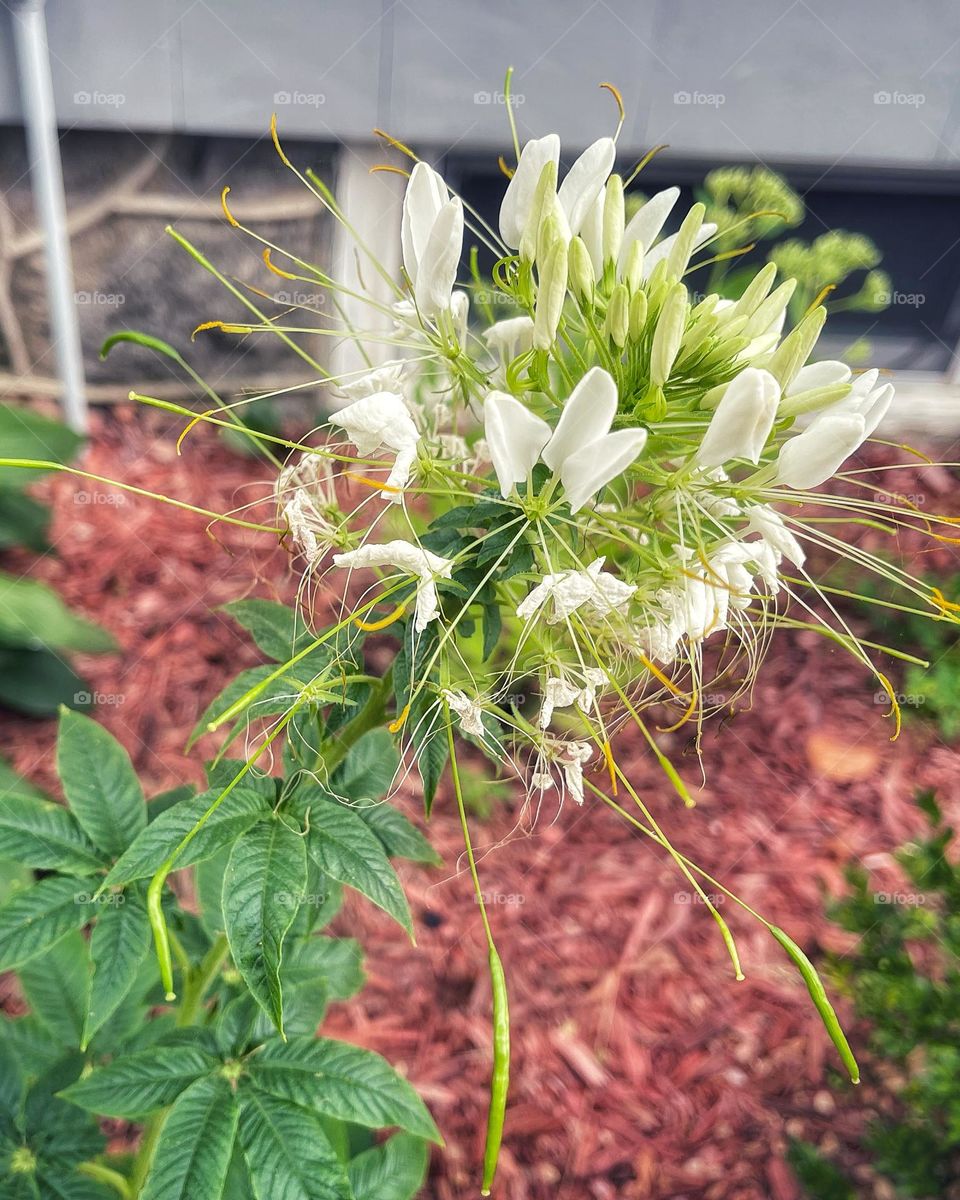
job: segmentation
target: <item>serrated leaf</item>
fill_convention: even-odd
[[[285,1042],[272,1039],[250,1063],[250,1077],[260,1089],[324,1115],[375,1129],[394,1126],[439,1143],[440,1135],[428,1111],[413,1087],[394,1070],[386,1060],[374,1052],[330,1039],[301,1037]]]
[[[0,971],[15,969],[47,950],[69,932],[82,926],[93,914],[88,891],[79,890],[80,882],[68,877],[52,876],[41,880],[32,887],[15,893],[0,908]]]
[[[8,791],[0,795],[0,857],[13,860],[33,869],[54,870],[77,875],[91,874],[104,865],[102,858],[73,815],[62,804]]]
[[[275,673],[278,668],[270,663],[245,670],[233,679],[208,705],[188,738],[186,749],[190,749],[200,737],[209,732],[209,726],[254,687],[262,683]],[[250,706],[234,726],[227,740],[228,744],[245,721],[250,718],[273,715],[284,712],[292,706],[300,686],[288,674],[277,678],[250,701]]]
[[[305,629],[301,615],[296,609],[279,603],[263,599],[253,598],[228,603],[224,608],[252,637],[258,648],[268,657],[278,663],[286,662],[307,643],[314,639]]]
[[[222,789],[215,789],[190,798],[167,809],[148,825],[116,863],[107,876],[106,885],[119,885],[152,876],[179,843],[195,826],[221,793]],[[203,860],[232,842],[271,810],[262,795],[239,784],[220,804],[177,858],[176,868],[181,869]]]
[[[99,1068],[64,1090],[63,1097],[82,1108],[102,1116],[137,1119],[171,1104],[189,1086],[209,1075],[219,1066],[218,1060],[199,1046],[190,1044],[166,1044],[121,1057]]]
[[[9,647],[102,653],[117,649],[114,640],[105,630],[72,612],[55,591],[36,580],[0,572],[0,642]]]
[[[64,709],[61,714],[57,745],[57,768],[72,813],[95,845],[111,856],[121,855],[146,825],[146,804],[144,794],[127,752],[105,728],[87,716]]]
[[[385,728],[372,730],[360,737],[350,749],[331,782],[331,791],[352,801],[379,799],[391,788],[400,760],[393,738]]]
[[[249,1087],[242,1090],[240,1102],[239,1138],[243,1148],[256,1200],[354,1200],[345,1169],[325,1136],[322,1123],[315,1114],[302,1107]]]
[[[118,893],[105,893],[99,914],[91,936],[90,953],[93,964],[93,974],[83,1030],[82,1048],[86,1047],[93,1036],[114,1013],[134,985],[150,943],[150,926],[144,898],[136,889]]]
[[[345,806],[318,797],[309,801],[309,834],[307,840],[307,850],[319,868],[326,874],[360,892],[394,918],[412,935],[412,920],[402,887],[381,843],[362,818]]]
[[[239,1114],[234,1094],[227,1080],[219,1076],[198,1080],[178,1097],[166,1119],[157,1145],[151,1169],[145,1182],[141,1200],[220,1200],[233,1153]]]
[[[29,1008],[60,1047],[76,1048],[80,1042],[90,986],[90,957],[87,943],[79,929],[68,934],[43,954],[20,968],[19,977]]]
[[[221,758],[214,762],[205,765],[208,781],[208,790],[222,791],[234,782],[247,765],[244,760]],[[265,803],[273,808],[277,800],[278,786],[283,781],[270,775],[261,773],[260,769],[256,767],[246,770],[240,783],[235,785],[247,791],[254,791],[263,798]]]
[[[234,962],[257,1001],[279,1029],[283,1030],[283,1012],[280,973],[284,938],[304,897],[307,877],[306,851],[303,837],[282,819],[276,817],[254,828],[235,843],[225,872],[221,903],[227,937]]]
[[[352,1159],[348,1165],[348,1173],[355,1200],[413,1200],[425,1180],[429,1159],[427,1143],[421,1138],[405,1133],[398,1133],[381,1145],[373,1147]]]
[[[441,865],[442,859],[419,829],[405,816],[387,802],[359,807],[353,809],[375,833],[389,856],[431,865]]]
[[[116,1200],[116,1192],[104,1185],[78,1172],[75,1167],[68,1167],[58,1162],[48,1162],[44,1159],[39,1159],[36,1176],[40,1186],[40,1200]]]
[[[363,968],[363,952],[359,942],[351,938],[336,938],[320,935],[303,939],[291,954],[289,962],[284,965],[284,980],[297,987],[311,979],[322,979],[328,998],[340,1000],[348,999],[362,988],[365,978]]]
[[[412,743],[417,768],[421,778],[421,788],[425,815],[429,818],[437,790],[447,764],[449,753],[447,741],[442,731],[430,730],[424,738]],[[415,715],[412,711],[411,718]]]

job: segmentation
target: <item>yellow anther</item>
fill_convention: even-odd
[[[498,164],[502,173],[504,174],[507,179],[512,179],[514,174],[514,169],[510,168],[502,154],[498,158]]]
[[[600,88],[608,91],[613,97],[618,107],[620,124],[622,124],[625,118],[625,110],[621,93],[615,85],[609,82],[601,82],[599,85]]]
[[[272,262],[271,255],[271,249],[268,247],[263,249],[262,254],[263,261],[268,269],[274,274],[282,278],[289,280],[298,280],[299,276],[287,272],[278,267]]]
[[[293,169],[293,165],[288,158],[282,148],[279,141],[277,129],[277,116],[274,112],[271,117],[270,128],[272,140],[277,153],[284,165]]]
[[[358,628],[364,631],[375,631],[383,629],[400,619],[405,611],[407,602],[403,602],[396,607],[392,612],[385,617],[374,621],[367,621],[359,617],[355,617],[354,620]]]
[[[231,212],[227,204],[227,196],[231,190],[230,186],[225,186],[221,193],[221,205],[225,216],[230,225],[236,228],[240,228],[240,224],[235,218]]]
[[[409,701],[395,720],[388,725],[389,732],[396,733],[400,731],[405,723],[410,711],[411,705]]]
[[[602,744],[602,749],[609,774],[611,783],[611,788],[614,796],[618,796],[617,769],[609,739],[606,739]]]

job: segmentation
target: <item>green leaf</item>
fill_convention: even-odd
[[[266,664],[241,671],[211,702],[204,711],[190,735],[186,748],[190,749],[200,737],[209,732],[209,726],[254,687],[270,677],[277,669],[273,664]],[[288,675],[278,677],[251,701],[249,707],[233,727],[234,734],[247,719],[284,713],[292,704],[301,687]]]
[[[78,890],[79,881],[67,877],[49,876],[26,890],[14,893],[0,908],[0,971],[15,969],[47,950],[69,932],[82,926],[92,917],[89,892]]]
[[[50,515],[49,508],[30,497],[12,490],[0,490],[0,550],[20,544],[38,553],[45,553],[50,547],[46,536]]]
[[[60,422],[44,417],[30,408],[1,404],[0,409],[0,444],[3,448],[3,457],[13,459],[29,459],[66,463],[75,456],[84,439]],[[0,467],[0,487],[20,489],[43,474],[42,470],[7,467]]]
[[[94,970],[84,1025],[81,1048],[86,1048],[93,1036],[114,1013],[136,982],[150,943],[150,926],[144,899],[138,891],[131,889],[124,892],[107,892],[101,897],[100,912],[91,936],[90,949]]]
[[[442,731],[430,731],[415,748],[417,767],[421,777],[423,799],[425,815],[429,818],[436,792],[446,766],[449,754],[447,742]],[[414,709],[408,720],[419,716]]]
[[[355,1200],[411,1200],[423,1185],[429,1161],[427,1144],[424,1139],[400,1132],[381,1145],[373,1147],[352,1159],[347,1168]]]
[[[116,863],[106,878],[106,885],[117,885],[152,876],[223,791],[219,788],[198,795],[174,805],[162,813],[145,828]],[[220,848],[231,843],[271,810],[257,791],[238,785],[220,804],[175,861],[177,869],[185,868],[215,854]]]
[[[40,1200],[116,1200],[116,1191],[82,1174],[73,1166],[68,1167],[58,1162],[51,1162],[41,1159],[37,1167],[37,1176],[40,1186]]]
[[[391,735],[386,729],[378,728],[365,734],[351,747],[339,769],[334,773],[330,791],[353,801],[380,799],[388,791],[393,783],[400,760]]]
[[[19,798],[23,797],[35,799],[50,799],[45,793],[16,771],[4,760],[0,758],[0,805],[7,799],[13,797]]]
[[[151,1168],[144,1186],[141,1200],[220,1200],[233,1153],[239,1114],[234,1094],[227,1080],[220,1076],[198,1080],[178,1097],[164,1123]]]
[[[304,1108],[250,1088],[241,1090],[239,1132],[256,1200],[354,1200],[345,1169],[327,1139],[321,1122],[315,1114]]]
[[[92,653],[108,652],[117,649],[113,639],[105,630],[73,613],[53,590],[36,580],[0,572],[0,642],[9,647],[81,651]]]
[[[0,705],[31,716],[44,717],[55,716],[62,704],[76,709],[89,707],[92,699],[86,683],[57,652],[43,649],[8,649],[0,645]]]
[[[222,758],[217,761],[206,765],[208,788],[220,792],[233,783],[241,771],[247,770],[239,784],[244,790],[256,792],[263,797],[264,803],[272,809],[276,803],[278,792],[278,785],[284,781],[267,774],[262,774],[258,768],[246,769],[247,765],[245,760]]]
[[[245,629],[250,633],[259,649],[268,657],[278,663],[286,662],[314,638],[305,628],[301,615],[296,609],[276,602],[256,598],[236,601],[224,606],[225,610]]]
[[[90,985],[90,957],[87,942],[78,929],[63,938],[42,955],[36,957],[20,969],[19,976],[30,1009],[60,1046],[74,1048],[80,1044]]]
[[[307,875],[306,853],[303,837],[281,818],[275,817],[253,829],[235,843],[224,875],[222,909],[227,937],[234,962],[257,1001],[282,1032],[283,1010],[280,971],[284,938],[304,897]]]
[[[57,746],[57,766],[64,792],[73,814],[94,844],[112,856],[121,855],[146,825],[146,806],[144,794],[127,752],[105,728],[87,716],[64,709],[61,714]]]
[[[396,1126],[416,1135],[440,1143],[440,1135],[424,1104],[411,1085],[396,1072],[385,1059],[373,1052],[341,1042],[323,1038],[301,1037],[285,1042],[272,1039],[250,1063],[250,1077],[260,1089],[324,1115],[372,1128]]]
[[[412,920],[401,885],[381,843],[362,818],[345,806],[312,796],[309,803],[309,832],[306,848],[319,868],[326,874],[360,892],[394,918],[412,935]],[[307,798],[301,793],[301,802]]]
[[[375,833],[389,856],[431,865],[441,865],[442,859],[418,828],[405,816],[386,801],[377,804],[357,807],[353,809]]]
[[[113,1060],[64,1090],[63,1097],[82,1108],[102,1116],[136,1119],[169,1105],[192,1084],[211,1074],[218,1066],[218,1060],[197,1045],[177,1043],[157,1046]]]
[[[100,856],[71,813],[61,804],[8,791],[0,794],[0,857],[10,859],[34,869],[51,870],[78,875],[89,874],[99,869],[103,864]]]
[[[309,979],[321,979],[329,999],[346,1000],[361,990],[365,980],[363,968],[363,952],[359,942],[351,938],[334,938],[320,935],[307,938],[300,942],[290,956],[290,961],[285,963],[283,973],[284,981],[296,986],[306,983]]]

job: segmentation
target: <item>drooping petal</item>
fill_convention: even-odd
[[[533,341],[534,322],[532,318],[525,314],[498,322],[486,329],[483,334],[484,339],[489,347],[499,351],[504,361],[508,362],[531,348]]]
[[[559,165],[560,142],[558,134],[549,134],[539,139],[531,139],[524,146],[515,172],[508,185],[501,205],[499,222],[501,238],[510,249],[517,249],[526,226],[535,192],[543,168],[549,160]]]
[[[361,456],[365,457],[385,446],[397,451],[416,445],[419,439],[419,433],[401,395],[397,393],[384,391],[364,396],[330,415],[328,419],[331,424],[343,428],[349,440],[353,442]]]
[[[549,425],[509,394],[501,391],[490,391],[484,402],[484,436],[503,496],[508,496],[514,485],[524,481],[537,461],[551,434]]]
[[[766,505],[756,505],[746,508],[745,513],[749,520],[748,530],[758,532],[764,541],[776,551],[777,555],[785,558],[796,566],[803,566],[805,559],[805,553],[795,536],[786,526],[781,515],[774,509]]]
[[[561,479],[572,513],[576,512],[604,486],[624,471],[640,454],[647,441],[647,429],[631,428],[610,433],[575,452],[565,459],[560,470]]]
[[[436,588],[436,579],[450,579],[454,562],[413,543],[403,540],[395,540],[384,544],[368,543],[354,550],[335,555],[333,561],[335,566],[343,568],[357,568],[392,565],[419,578],[414,624],[416,632],[420,632],[439,615],[439,603]]]
[[[352,375],[344,378],[336,385],[337,391],[350,400],[355,400],[381,392],[399,393],[401,381],[407,365],[404,361],[388,363],[359,375]]]
[[[565,403],[562,414],[550,440],[542,453],[543,461],[554,471],[558,471],[568,456],[608,433],[617,410],[618,398],[616,383],[608,372],[599,367],[593,367],[581,378]]]
[[[639,241],[645,250],[649,252],[680,195],[680,189],[672,186],[656,194],[637,211],[626,226],[621,244],[618,262],[618,271],[622,271],[626,264],[627,256],[633,243]]]
[[[819,486],[837,472],[842,463],[859,448],[866,437],[866,425],[862,415],[854,413],[828,413],[819,417],[806,430],[784,442],[778,458],[777,481],[795,489],[807,489]]]
[[[454,197],[443,205],[434,223],[419,263],[415,289],[415,299],[421,315],[429,319],[436,317],[439,312],[449,308],[462,250],[464,222],[462,204],[458,197]]]
[[[567,217],[571,235],[576,236],[584,222],[591,207],[603,189],[613,167],[617,148],[612,138],[605,137],[597,140],[581,154],[570,169],[559,188],[558,197]]]
[[[401,247],[404,267],[412,283],[416,285],[419,264],[426,248],[431,231],[439,213],[448,198],[448,190],[441,176],[426,163],[421,161],[416,164],[411,173],[404,196],[401,224]]]
[[[744,370],[729,384],[714,413],[695,459],[701,469],[717,468],[732,459],[744,459],[754,464],[758,462],[774,422],[780,397],[780,388],[775,378],[766,370],[751,367]]]

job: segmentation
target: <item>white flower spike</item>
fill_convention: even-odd
[[[570,570],[545,575],[540,583],[530,591],[517,608],[517,616],[528,622],[548,601],[552,601],[552,607],[546,618],[548,624],[555,624],[564,620],[575,611],[585,605],[602,618],[624,610],[637,589],[602,569],[606,558],[600,556],[584,570]]]
[[[405,572],[419,577],[417,592],[414,627],[417,633],[422,632],[430,622],[440,615],[436,584],[437,579],[451,579],[452,561],[405,540],[395,540],[384,544],[367,544],[354,550],[335,555],[333,561],[335,566],[342,568],[357,568],[392,565]]]

